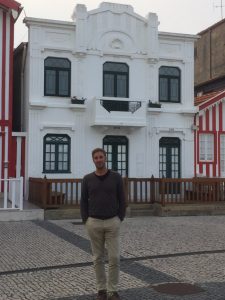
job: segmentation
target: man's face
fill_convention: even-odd
[[[103,152],[99,151],[100,152],[96,152],[93,156],[93,161],[96,167],[96,169],[101,169],[105,168],[105,166],[106,158]]]

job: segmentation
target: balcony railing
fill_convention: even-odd
[[[91,124],[93,126],[113,126],[142,127],[146,126],[146,101],[142,101],[134,99],[129,100],[122,98],[108,98],[106,99],[93,99],[93,104]]]
[[[116,100],[118,101],[112,100],[100,100],[100,104],[109,112],[114,111],[122,111],[134,113],[136,111],[141,107],[142,103],[141,101],[122,101]]]

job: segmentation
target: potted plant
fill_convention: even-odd
[[[161,103],[157,102],[152,102],[150,99],[149,102],[148,107],[155,108],[161,108]]]
[[[86,99],[86,98],[81,97],[83,98],[78,98],[75,96],[74,95],[71,99],[71,103],[74,104],[84,104],[84,103]]]

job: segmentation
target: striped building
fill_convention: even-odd
[[[2,178],[15,177],[16,173],[16,165],[15,167],[16,158],[13,156],[17,155],[16,152],[17,137],[13,138],[12,129],[12,114],[13,92],[13,55],[14,33],[14,24],[18,17],[22,9],[20,4],[13,0],[0,0],[0,163],[0,177]]]
[[[195,134],[195,176],[220,177],[225,177],[225,119],[224,115],[225,111],[225,90],[222,91],[218,91],[196,97],[195,104],[199,107],[199,111],[195,118],[194,134]]]

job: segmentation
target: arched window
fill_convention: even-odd
[[[173,102],[178,103],[176,102],[181,102],[180,96],[181,84],[181,73],[179,68],[175,67],[162,66],[159,70],[159,101],[164,102]]]
[[[47,96],[53,96],[68,97],[70,96],[71,76],[71,62],[66,58],[49,57],[45,59],[44,64],[44,95]]]
[[[66,173],[70,172],[70,140],[71,140],[69,136],[67,135],[55,134],[48,134],[44,136],[43,165],[43,172],[46,173]]]
[[[119,97],[128,98],[129,96],[129,69],[128,65],[124,63],[112,62],[105,62],[103,66],[103,96],[110,97]]]

